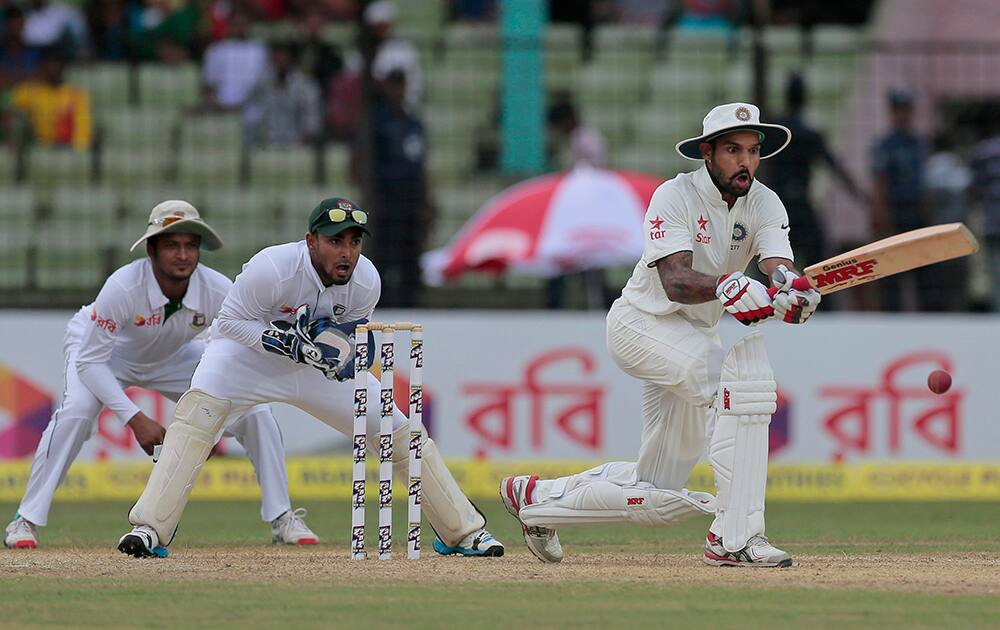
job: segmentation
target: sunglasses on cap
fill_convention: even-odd
[[[163,217],[152,221],[147,225],[152,226],[159,226],[166,227],[172,224],[185,219],[188,217],[176,215],[170,215],[172,216]]]
[[[368,215],[365,211],[359,210],[353,210],[349,211],[339,208],[332,208],[327,213],[330,221],[336,223],[343,222],[349,218],[359,225],[365,225],[368,220]]]

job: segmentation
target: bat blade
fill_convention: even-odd
[[[978,250],[978,244],[972,233],[961,223],[951,223],[922,228],[892,236],[846,252],[810,266],[804,270],[804,275],[794,281],[793,287],[797,289],[815,288],[823,295],[921,267],[972,254]]]

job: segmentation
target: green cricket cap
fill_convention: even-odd
[[[365,233],[370,235],[371,233],[367,226],[369,215],[355,203],[347,199],[338,197],[332,197],[321,201],[312,211],[309,218],[309,232],[329,236],[333,236],[351,228],[358,228]]]

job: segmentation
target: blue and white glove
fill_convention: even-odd
[[[295,320],[293,324],[280,320],[273,321],[270,327],[263,332],[261,341],[264,349],[270,352],[288,357],[298,363],[311,366],[319,370],[330,380],[336,379],[337,372],[342,366],[340,361],[334,356],[325,356],[323,351],[314,341],[310,332],[309,309],[308,305],[301,305],[295,313]]]
[[[329,318],[320,318],[309,323],[309,334],[314,343],[328,359],[336,360],[339,367],[332,377],[341,382],[353,379],[355,372],[355,333],[357,325],[368,323],[367,319],[338,323]],[[374,356],[374,337],[370,330],[368,334],[369,357]]]

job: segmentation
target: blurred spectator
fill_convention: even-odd
[[[159,38],[156,47],[155,60],[159,63],[169,65],[178,65],[187,63],[192,57],[190,50],[183,44],[167,36]]]
[[[85,21],[78,9],[66,4],[54,4],[46,0],[31,0],[28,5],[24,30],[24,40],[27,45],[38,47],[58,47],[66,59],[78,59],[89,55],[89,40]]]
[[[137,39],[142,12],[141,3],[135,1],[117,0],[88,0],[84,6],[84,12],[92,43],[95,58],[107,61],[122,61],[132,58],[132,43]]]
[[[888,95],[892,129],[872,146],[872,171],[874,186],[873,230],[876,238],[884,238],[890,235],[923,227],[927,224],[923,213],[924,175],[926,152],[924,141],[913,131],[913,96],[907,90],[894,90]],[[904,287],[917,278],[916,308],[921,308],[923,295],[934,286],[925,286],[931,274],[917,272],[892,276],[882,280],[880,289],[884,310],[895,311],[903,310]]]
[[[245,103],[251,92],[266,72],[268,52],[263,42],[248,37],[248,19],[244,13],[236,13],[230,17],[226,38],[210,45],[205,52],[203,63],[203,77],[205,93],[205,104],[208,109],[219,109],[226,110],[240,108]]]
[[[933,151],[926,163],[926,182],[927,204],[932,224],[965,222],[969,210],[967,194],[972,178],[970,170],[954,150],[951,135],[941,132],[934,138]],[[969,304],[967,289],[969,267],[967,258],[963,257],[939,263],[934,266],[935,289],[924,296],[924,306],[926,310],[959,312],[968,310]]]
[[[59,49],[49,48],[43,53],[38,79],[25,82],[15,87],[12,96],[12,106],[28,117],[34,140],[40,144],[52,146],[71,146],[78,150],[84,150],[90,146],[92,139],[92,119],[88,94],[84,89],[63,83],[64,64]]]
[[[408,41],[394,37],[393,32],[396,16],[396,6],[389,0],[377,0],[366,7],[363,17],[374,47],[371,68],[372,77],[378,81],[383,81],[394,71],[401,71],[405,76],[406,93],[405,98],[405,105],[412,112],[418,111],[422,100],[423,90],[423,81],[419,58],[416,48]]]
[[[584,125],[581,121],[574,104],[568,95],[556,96],[556,101],[549,109],[547,121],[554,140],[553,154],[563,157],[557,160],[561,168],[591,167],[604,168],[607,163],[606,141],[599,130]],[[574,275],[578,275],[583,283],[586,306],[591,310],[603,310],[609,307],[608,293],[605,286],[603,269],[589,269],[576,274],[554,276],[546,282],[546,306],[550,309],[564,308],[567,281]]]
[[[320,8],[314,5],[309,5],[299,23],[300,39],[300,56],[301,64],[305,71],[316,80],[325,96],[330,86],[331,79],[342,71],[344,67],[343,57],[338,46],[326,41],[323,36],[323,30],[326,23]]]
[[[676,0],[615,0],[615,8],[618,21],[623,23],[650,26],[659,26],[670,15],[677,4]]]
[[[25,21],[23,11],[18,7],[13,5],[5,8],[3,12],[3,38],[0,44],[0,93],[15,84],[32,77],[38,66],[41,58],[41,49],[25,45],[22,38]]]
[[[814,167],[820,161],[829,168],[843,187],[859,200],[867,201],[851,177],[830,151],[823,135],[806,122],[805,109],[808,101],[807,86],[800,75],[794,74],[789,77],[786,87],[786,115],[775,122],[791,129],[793,140],[786,149],[764,162],[767,174],[766,180],[769,187],[776,192],[786,208],[792,228],[790,236],[796,258],[796,266],[800,269],[827,257],[827,245],[823,225],[810,201],[810,189]]]
[[[331,139],[338,140],[353,140],[356,136],[362,113],[364,103],[363,92],[363,79],[360,72],[346,68],[330,79],[325,100],[327,131]]]
[[[188,58],[197,54],[201,47],[204,34],[208,27],[208,21],[194,0],[147,0],[147,6],[141,13],[141,32],[137,42],[137,56],[143,60],[159,59],[162,53],[174,58],[174,51],[161,53],[160,48],[163,41],[168,41],[167,47],[179,46],[184,48]]]
[[[381,96],[377,100],[373,113],[374,138],[373,151],[373,188],[375,215],[374,259],[382,274],[382,306],[411,307],[415,305],[421,282],[419,259],[435,214],[429,200],[426,170],[427,144],[424,126],[406,104],[406,73],[398,69],[389,73],[380,85]]]
[[[548,111],[548,125],[555,136],[556,154],[563,153],[559,160],[561,168],[569,168],[581,165],[605,167],[607,163],[607,155],[606,142],[603,135],[598,129],[584,125],[581,120],[574,104],[567,96],[558,97],[556,102]],[[566,149],[559,152],[560,146]]]
[[[297,67],[296,53],[291,44],[277,42],[271,45],[270,58],[270,67],[252,93],[244,109],[244,118],[246,141],[249,146],[286,146],[312,142],[318,139],[321,128],[320,91],[316,82]]]
[[[454,20],[468,22],[484,22],[496,20],[496,0],[451,0],[450,5],[450,14]]]
[[[992,118],[985,129],[984,139],[975,144],[970,153],[970,164],[973,176],[973,191],[976,198],[981,202],[984,216],[984,230],[982,236],[988,256],[989,266],[992,276],[992,303],[994,312],[1000,312],[1000,120]]]

